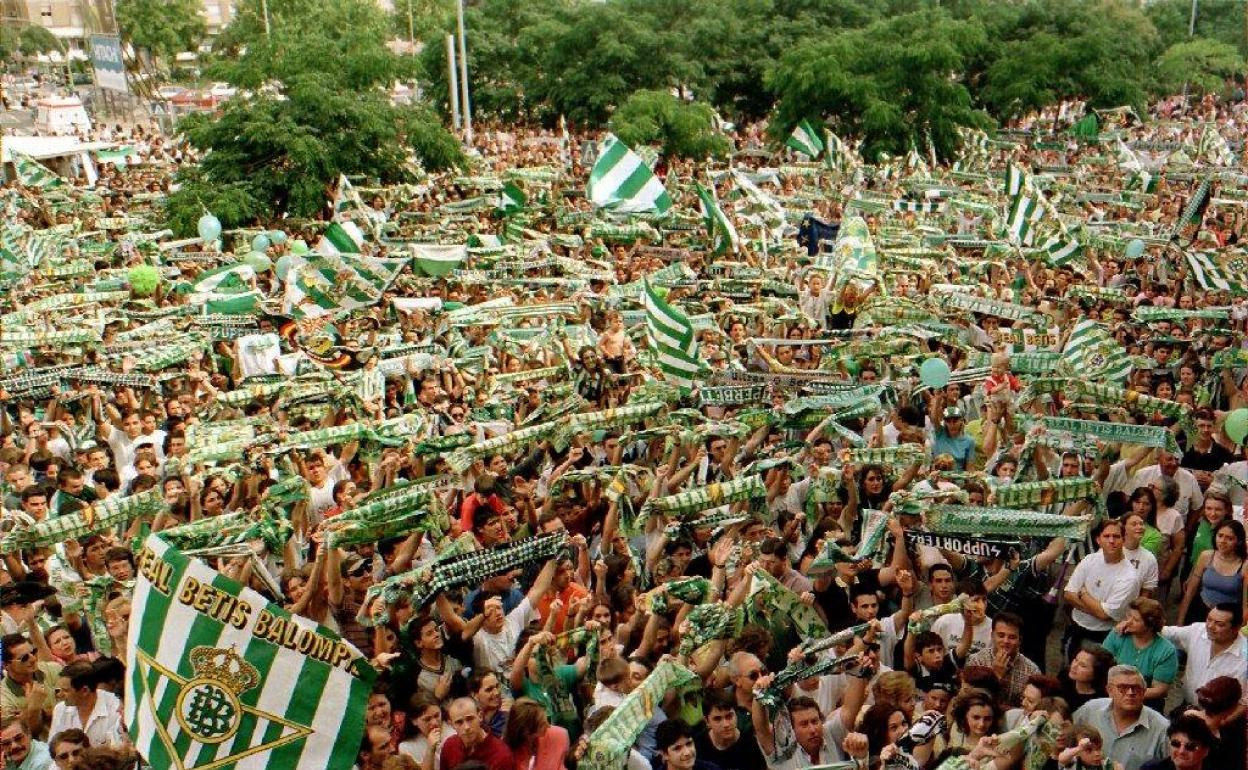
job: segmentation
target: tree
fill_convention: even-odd
[[[1171,45],[1157,61],[1156,66],[1160,93],[1174,93],[1181,90],[1186,84],[1199,93],[1220,92],[1228,78],[1232,77],[1244,69],[1245,63],[1234,46],[1213,40],[1199,38]]]
[[[44,27],[32,24],[22,28],[18,36],[18,45],[21,54],[26,57],[32,57],[54,51],[62,51],[62,46],[55,36]]]
[[[145,50],[158,61],[169,62],[179,53],[196,49],[206,34],[206,23],[201,13],[202,3],[198,0],[117,0],[115,14],[124,41],[136,48]]]
[[[20,53],[20,38],[18,33],[11,28],[0,26],[0,62],[6,64]]]
[[[322,212],[339,174],[374,176],[387,183],[401,181],[409,175],[409,157],[413,155],[428,169],[439,170],[464,161],[457,143],[427,107],[401,107],[390,104],[387,90],[394,79],[410,74],[411,58],[396,56],[386,46],[388,21],[371,0],[268,0],[270,32],[266,34],[258,2],[240,4],[237,17],[218,39],[208,74],[237,86],[239,94],[227,102],[218,117],[193,115],[178,126],[191,144],[206,153],[201,165],[169,201],[170,216],[183,233],[194,231],[191,216],[206,196],[227,204],[236,220],[270,219],[279,215],[314,216]]]
[[[636,92],[626,100],[614,114],[611,120],[611,128],[624,143],[633,146],[658,143],[664,155],[702,160],[712,156],[724,157],[730,149],[728,142],[716,129],[714,109],[704,103],[686,103],[668,93],[644,90]]]
[[[1204,0],[1198,4],[1194,37],[1211,39],[1233,46],[1242,54],[1248,54],[1248,42],[1245,38],[1245,26],[1248,9],[1243,2],[1227,0]],[[1191,0],[1152,0],[1144,5],[1144,12],[1153,24],[1159,36],[1160,45],[1167,49],[1176,44],[1190,39],[1189,30],[1192,6]]]
[[[863,137],[863,155],[871,160],[883,152],[901,154],[914,147],[924,147],[929,138],[940,156],[951,157],[958,145],[959,126],[987,126],[990,122],[986,115],[972,106],[971,94],[960,76],[968,59],[988,44],[983,28],[973,21],[952,19],[945,10],[931,9],[886,19],[861,30],[843,32],[823,40],[803,42],[785,54],[767,78],[768,87],[777,98],[776,118],[772,122],[773,135],[777,138],[803,118],[835,117],[838,132]]]

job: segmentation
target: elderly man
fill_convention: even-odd
[[[1199,701],[1198,690],[1209,681],[1220,676],[1228,676],[1237,680],[1242,687],[1248,683],[1248,641],[1237,632],[1243,624],[1242,608],[1237,603],[1221,603],[1210,609],[1205,622],[1182,626],[1167,626],[1162,629],[1162,636],[1188,655],[1187,665],[1183,680],[1184,703],[1195,706]]]
[[[1091,726],[1100,733],[1104,746],[1105,758],[1121,764],[1124,770],[1138,770],[1147,762],[1163,758],[1165,754],[1167,720],[1160,714],[1144,705],[1145,679],[1134,666],[1118,665],[1110,669],[1107,687],[1110,697],[1094,699],[1086,703],[1073,714],[1075,724]]]

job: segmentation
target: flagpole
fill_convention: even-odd
[[[459,92],[454,34],[448,33],[446,37],[448,72],[449,102],[452,114],[452,126],[457,131],[461,126],[461,122],[458,93]]]
[[[464,0],[457,0],[457,21],[459,37],[459,59],[463,114],[466,141],[471,144],[473,140],[473,135],[469,89],[466,46],[466,37],[464,17]]]

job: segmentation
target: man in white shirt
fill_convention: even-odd
[[[57,695],[59,701],[54,708],[48,735],[54,735],[67,729],[78,729],[86,732],[92,746],[122,745],[124,730],[122,722],[120,699],[111,693],[96,689],[98,678],[92,662],[80,661],[67,666],[62,671],[57,682]]]
[[[1125,617],[1129,603],[1139,595],[1141,582],[1139,572],[1124,556],[1123,524],[1118,520],[1106,520],[1099,525],[1095,534],[1100,549],[1081,560],[1073,572],[1064,590],[1065,600],[1073,606],[1072,622],[1067,630],[1066,651],[1068,660],[1078,652],[1084,640],[1101,642],[1116,623]]]
[[[326,452],[315,452],[310,455],[304,465],[305,476],[309,483],[310,490],[308,508],[308,525],[313,528],[324,520],[324,512],[334,506],[333,489],[338,482],[349,479],[350,475],[345,467],[354,453],[355,442],[351,442],[343,453],[343,460],[339,460]]]
[[[1243,622],[1241,608],[1237,603],[1217,604],[1209,611],[1206,621],[1185,626],[1164,626],[1161,635],[1187,654],[1187,665],[1183,680],[1184,701],[1193,708],[1198,702],[1197,691],[1210,680],[1222,676],[1233,677],[1244,687],[1248,686],[1248,640],[1237,632]]]
[[[1203,503],[1203,494],[1195,475],[1189,470],[1179,467],[1179,455],[1158,449],[1158,463],[1142,468],[1135,473],[1128,494],[1138,488],[1148,486],[1152,483],[1160,481],[1163,476],[1172,479],[1179,485],[1180,493],[1174,509],[1186,519],[1190,511],[1199,511]]]
[[[552,582],[558,560],[550,560],[545,564],[522,601],[508,613],[504,613],[501,599],[495,596],[485,600],[482,612],[484,620],[479,631],[471,636],[474,665],[479,668],[486,668],[496,671],[507,671],[515,654],[516,643],[521,633],[535,614],[534,607],[548,590]]]

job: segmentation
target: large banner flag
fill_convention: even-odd
[[[786,141],[786,145],[795,151],[805,155],[814,161],[824,150],[824,143],[817,130],[807,119],[803,119],[795,128]]]
[[[662,183],[654,174],[639,155],[612,134],[608,134],[599,145],[597,157],[590,174],[586,196],[598,207],[622,213],[664,213],[672,207],[672,199]]]
[[[262,595],[216,572],[201,561],[185,556],[157,535],[149,535],[138,557],[138,576],[134,590],[126,660],[125,719],[132,742],[153,770],[209,770],[241,768],[296,770],[347,770],[354,763],[363,732],[363,715],[375,672],[357,649],[330,630],[267,601]]]
[[[674,382],[685,394],[691,391],[704,365],[698,355],[695,331],[687,315],[668,303],[646,277],[643,281],[643,300],[646,312],[646,326],[647,338],[659,368],[668,380]]]
[[[715,196],[713,186],[709,189],[695,183],[695,188],[702,207],[703,221],[712,244],[712,249],[715,254],[724,254],[730,252],[736,252],[739,246],[739,236],[734,226],[729,218],[721,208]]]
[[[378,302],[384,292],[408,263],[406,258],[375,258],[356,253],[310,253],[294,258],[285,286],[284,310],[297,316],[316,317],[337,311],[369,306]]]
[[[1101,380],[1120,382],[1130,375],[1134,364],[1126,352],[1116,341],[1104,325],[1089,319],[1083,319],[1075,325],[1061,353],[1062,358],[1077,375],[1090,381]]]

